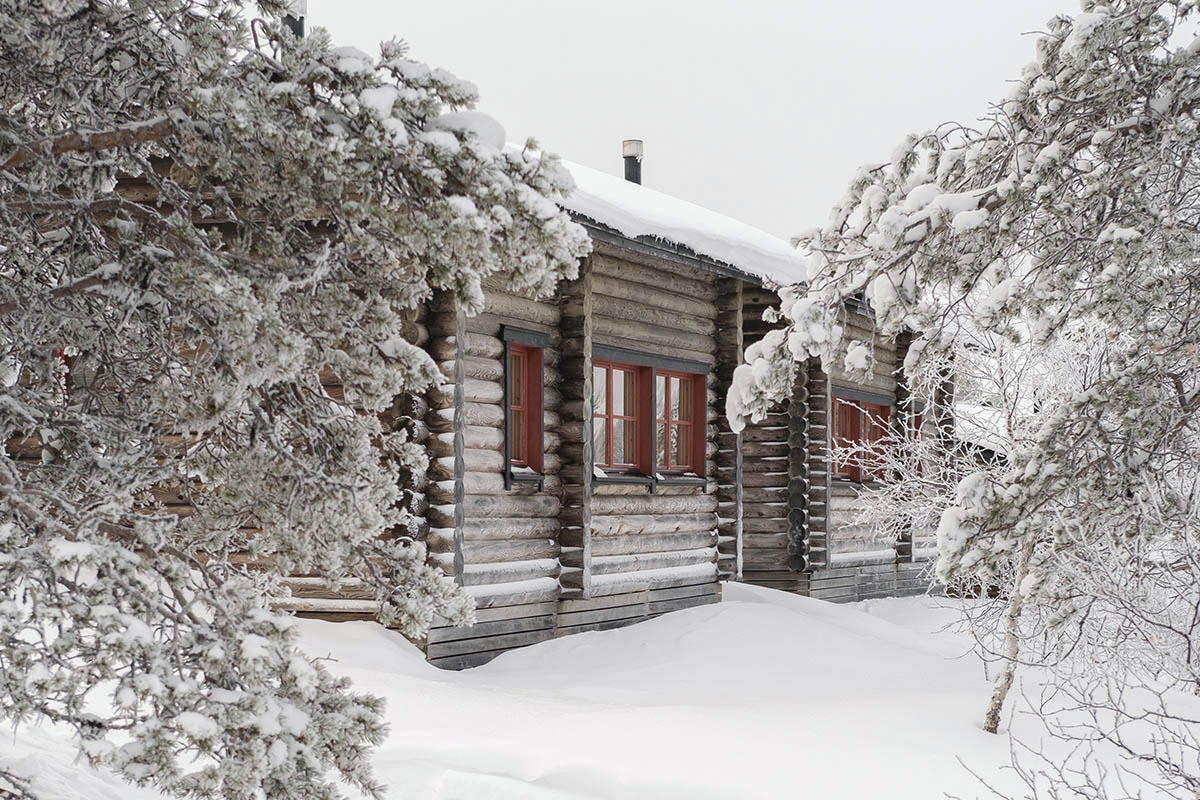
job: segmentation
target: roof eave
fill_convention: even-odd
[[[595,242],[632,252],[647,257],[656,258],[714,273],[723,277],[732,277],[757,285],[766,285],[762,279],[735,266],[696,252],[688,247],[651,236],[629,237],[613,228],[577,212],[569,211],[573,220],[584,227]]]

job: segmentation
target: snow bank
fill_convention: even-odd
[[[389,797],[458,800],[597,800],[621,797],[702,800],[812,796],[838,800],[869,798],[924,800],[949,794],[966,798],[986,795],[963,763],[1001,787],[1013,789],[1007,772],[1009,740],[981,732],[980,721],[990,686],[964,637],[943,629],[958,616],[954,601],[920,598],[877,600],[847,607],[742,584],[726,585],[724,602],[674,613],[619,630],[578,634],[504,654],[488,665],[458,674],[428,666],[417,649],[396,634],[371,623],[298,622],[304,648],[363,689],[387,697],[391,734],[374,757],[378,776],[390,786]],[[75,763],[67,739],[52,729],[24,728],[0,739],[0,762],[36,776],[44,800],[160,800],[159,795],[126,787]],[[1012,721],[1031,736],[1033,723],[1018,714]]]
[[[631,238],[646,236],[683,246],[775,285],[789,285],[803,281],[807,273],[806,261],[789,242],[742,222],[680,199],[585,166],[564,161],[576,181],[576,188],[564,201],[567,209],[610,227]]]

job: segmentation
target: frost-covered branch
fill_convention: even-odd
[[[780,312],[789,328],[748,354],[728,406],[734,421],[762,415],[789,385],[795,360],[816,356],[854,371],[866,344],[846,340],[845,298],[864,291],[883,335],[918,331],[904,367],[910,379],[930,364],[952,360],[960,367],[964,337],[985,336],[1007,348],[1055,353],[1084,332],[1096,343],[1069,363],[1076,373],[1047,403],[1007,404],[1008,446],[999,465],[969,474],[940,518],[938,573],[942,579],[995,587],[999,599],[1019,609],[1021,644],[1050,643],[1006,660],[1011,664],[1046,654],[1046,663],[1057,664],[1067,651],[1100,654],[1105,630],[1146,643],[1158,664],[1190,659],[1149,629],[1163,624],[1161,610],[1186,584],[1171,584],[1157,558],[1197,539],[1197,392],[1200,388],[1200,260],[1195,253],[1200,220],[1200,44],[1195,35],[1197,7],[1183,0],[1084,0],[1078,13],[1053,18],[1036,43],[1036,59],[978,127],[943,127],[907,138],[887,163],[860,170],[826,226],[800,238],[810,257],[809,284],[784,292]],[[1165,593],[1128,594],[1153,574]],[[955,387],[956,400],[980,404],[966,384]],[[1113,561],[1118,555],[1137,568],[1133,574]],[[1030,554],[1024,579],[1016,580],[1025,553]],[[1172,680],[1189,680],[1176,666]]]

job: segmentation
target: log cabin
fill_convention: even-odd
[[[724,418],[724,396],[746,348],[772,329],[762,313],[780,301],[774,288],[803,281],[803,261],[789,243],[760,230],[640,185],[641,142],[625,142],[626,180],[570,164],[577,186],[564,205],[593,238],[593,252],[552,298],[514,295],[500,279],[485,284],[485,312],[468,318],[449,296],[435,297],[418,313],[413,334],[437,363],[445,381],[409,404],[430,457],[429,475],[420,482],[428,559],[469,592],[478,604],[476,625],[435,627],[420,644],[433,664],[458,669],[484,663],[503,651],[576,632],[609,628],[720,600],[722,580],[737,580],[838,601],[921,591],[925,588],[920,542],[879,542],[854,517],[858,487],[878,477],[860,465],[831,463],[830,442],[878,437],[881,425],[901,424],[909,403],[897,375],[905,343],[874,337],[870,310],[862,303],[848,307],[851,336],[875,340],[877,365],[866,383],[835,370],[827,375],[815,361],[800,368],[791,396],[765,419],[734,434]],[[290,607],[300,614],[341,620],[372,613],[363,603],[298,583]]]

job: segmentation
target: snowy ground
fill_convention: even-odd
[[[393,732],[376,756],[377,770],[397,798],[577,799],[622,798],[770,798],[798,796],[929,800],[949,793],[965,798],[990,796],[958,760],[994,780],[1005,780],[1009,738],[988,736],[979,727],[989,686],[963,635],[942,630],[958,618],[952,601],[924,598],[877,600],[846,607],[742,585],[729,585],[723,603],[679,612],[624,629],[577,635],[508,653],[486,666],[460,673],[438,671],[402,638],[371,623],[300,623],[308,652],[337,659],[331,666],[351,676],[359,688],[387,696]],[[70,744],[50,730],[25,728],[0,740],[0,758],[34,777],[46,800],[140,800],[159,797],[74,765]]]

